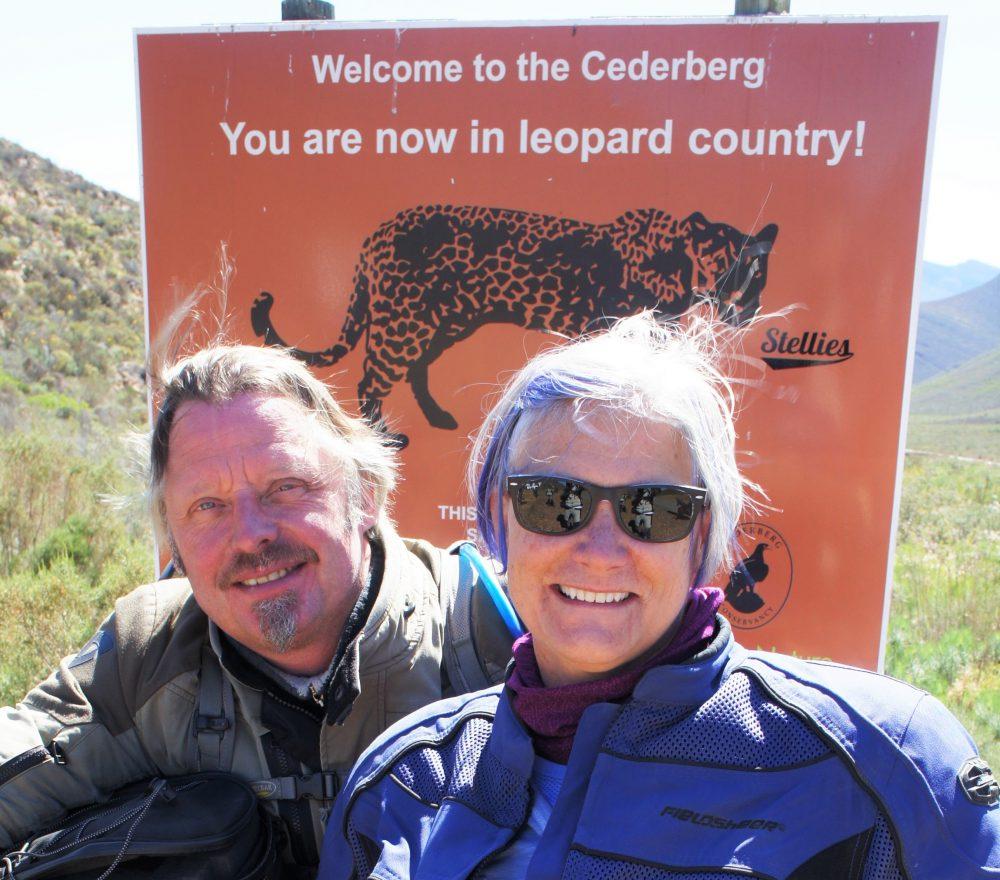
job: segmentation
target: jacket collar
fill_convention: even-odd
[[[632,698],[646,702],[699,706],[713,695],[733,670],[747,655],[747,651],[734,641],[730,625],[724,616],[716,614],[717,627],[715,637],[704,649],[683,663],[662,665],[649,670],[640,680],[633,691]],[[507,688],[502,692],[488,746],[502,764],[525,778],[529,778],[535,758],[530,734],[517,717],[510,702]],[[590,707],[580,725],[585,726],[594,707]],[[605,704],[610,709],[615,707]]]
[[[732,669],[746,654],[745,650],[734,641],[730,625],[726,617],[716,614],[717,627],[715,637],[703,650],[685,662],[659,666],[652,669],[640,680],[633,692],[633,699],[664,703],[698,705],[711,697],[730,673]]]
[[[372,535],[373,546],[371,575],[373,581],[363,593],[352,615],[358,619],[360,628],[340,650],[339,662],[335,660],[327,679],[322,701],[327,723],[343,723],[361,692],[363,678],[400,663],[409,661],[410,655],[421,639],[429,611],[426,606],[427,592],[421,585],[433,575],[420,559],[408,551],[402,540],[394,531],[387,529]],[[257,689],[262,689],[264,675],[239,656],[216,625],[209,620],[209,640],[223,667],[232,678]],[[273,675],[266,678],[281,685]]]

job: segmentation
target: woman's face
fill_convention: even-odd
[[[631,537],[622,530],[608,501],[601,501],[585,527],[564,535],[548,536],[528,532],[517,523],[507,496],[504,505],[508,555],[508,581],[512,600],[533,638],[536,656],[545,684],[552,686],[600,678],[661,646],[673,633],[687,599],[707,532],[708,515],[703,513],[689,537],[674,543],[645,543]],[[615,426],[605,414],[593,413],[582,423],[575,422],[567,409],[559,408],[527,427],[512,449],[511,474],[570,477],[605,487],[639,483],[691,485],[694,469],[688,447],[681,434],[668,425],[627,418]]]

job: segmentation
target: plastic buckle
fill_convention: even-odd
[[[333,800],[339,789],[339,780],[335,772],[320,772],[303,776],[295,777],[295,799]]]
[[[230,728],[230,721],[224,716],[215,716],[197,715],[195,721],[195,729],[199,732],[213,732],[221,734]]]

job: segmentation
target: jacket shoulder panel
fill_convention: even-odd
[[[626,703],[609,730],[603,745],[604,751],[633,759],[746,770],[787,769],[807,765],[831,757],[831,749],[801,717],[777,704],[756,679],[737,669],[729,675],[708,699],[696,705],[648,700],[633,700]]]
[[[79,725],[98,719],[115,737],[131,728],[137,711],[163,686],[186,671],[198,669],[200,643],[204,638],[207,620],[194,601],[186,581],[166,582],[142,586],[117,601],[114,612],[103,622],[98,631],[76,655],[64,659],[57,670],[25,698],[26,705],[49,715],[64,725]]]
[[[414,743],[391,764],[387,770],[393,781],[427,806],[438,807],[447,801],[461,803],[493,825],[511,829],[520,827],[527,814],[529,796],[526,778],[510,769],[488,745],[494,726],[492,716],[474,712],[464,714],[444,738],[432,742]]]
[[[436,747],[455,736],[472,719],[479,718],[486,719],[492,724],[502,686],[495,686],[486,690],[434,702],[413,713],[385,730],[360,756],[344,789],[370,786],[373,781],[391,771],[398,761],[411,750],[427,747]]]
[[[958,776],[963,764],[977,752],[966,730],[937,699],[912,686],[872,672],[835,664],[803,661],[778,655],[752,653],[745,664],[783,703],[794,707],[826,734],[882,808],[899,837],[903,859],[914,880],[947,876],[955,879],[1000,876],[1000,806],[978,806],[965,796]]]
[[[499,686],[484,691],[445,700],[429,705],[386,730],[362,755],[339,795],[327,827],[323,861],[329,866],[341,864],[348,851],[353,852],[361,838],[385,840],[408,834],[421,837],[422,818],[436,812],[445,801],[460,800],[482,816],[494,812],[487,800],[528,803],[526,780],[521,780],[521,794],[501,772],[490,775],[488,742],[493,726],[500,690]],[[508,809],[504,811],[511,827],[519,826],[525,810]],[[407,838],[410,846],[415,846],[415,839]]]
[[[197,670],[201,662],[201,648],[207,637],[208,619],[197,604],[186,579],[172,579],[142,586],[117,602],[115,613],[119,647],[118,656],[123,695],[133,716],[160,689],[183,674]]]

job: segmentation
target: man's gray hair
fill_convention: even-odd
[[[561,344],[537,355],[507,383],[476,436],[468,479],[475,490],[478,532],[485,549],[506,567],[506,538],[502,513],[506,479],[510,474],[511,452],[534,424],[559,408],[569,407],[570,417],[581,422],[594,412],[672,425],[685,439],[694,465],[693,480],[707,488],[711,507],[711,525],[694,585],[706,583],[722,565],[733,561],[736,528],[747,501],[747,489],[760,490],[740,473],[736,458],[734,380],[725,375],[722,366],[733,352],[740,332],[710,316],[708,309],[697,309],[669,324],[648,313],[622,319],[606,330]]]
[[[148,436],[147,501],[154,524],[162,537],[168,537],[163,496],[163,481],[168,461],[171,428],[179,407],[188,402],[222,404],[247,393],[287,399],[297,402],[303,407],[305,417],[313,417],[320,428],[328,430],[336,442],[345,468],[346,505],[350,521],[357,522],[366,500],[370,498],[379,526],[389,526],[389,502],[397,481],[398,459],[396,449],[388,439],[363,419],[348,414],[337,402],[326,385],[312,374],[306,366],[284,350],[245,345],[218,344],[209,346],[156,371],[153,391],[158,407],[153,430]]]

